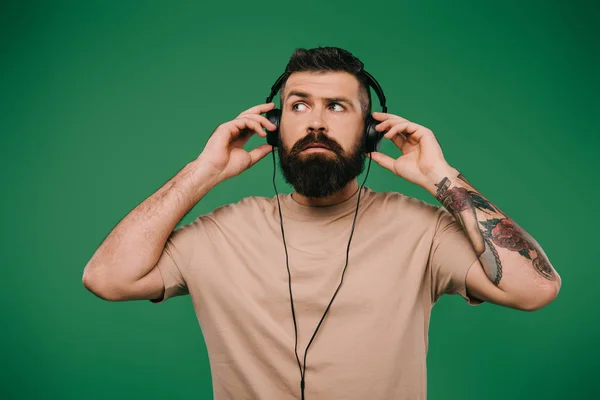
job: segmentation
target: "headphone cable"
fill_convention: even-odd
[[[281,230],[286,259],[286,265],[288,273],[289,292],[290,296],[291,308],[294,325],[295,337],[295,353],[297,362],[300,370],[301,380],[300,384],[301,390],[301,399],[304,400],[306,361],[308,350],[314,339],[341,286],[348,264],[349,254],[349,250],[353,235],[360,202],[361,193],[369,173],[372,159],[370,153],[368,166],[365,177],[358,191],[358,197],[350,235],[347,246],[346,253],[346,258],[345,265],[342,272],[340,282],[322,316],[305,350],[303,364],[302,368],[297,350],[298,344],[298,333],[297,324],[292,292],[291,279],[291,274],[289,266],[289,257],[286,243],[280,202],[275,180],[276,176],[275,147],[272,150],[273,166],[273,185],[275,190],[279,213]]]

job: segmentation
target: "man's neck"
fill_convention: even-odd
[[[323,198],[309,198],[299,194],[297,192],[293,192],[291,196],[293,200],[302,205],[318,207],[335,205],[343,202],[349,198],[357,192],[359,188],[357,180],[353,179],[341,190],[327,197]]]

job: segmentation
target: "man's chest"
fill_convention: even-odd
[[[357,326],[379,326],[385,323],[386,318],[413,312],[414,308],[421,306],[427,283],[426,265],[428,252],[419,241],[399,243],[385,242],[374,236],[356,234],[346,255],[347,237],[332,238],[327,235],[319,237],[313,231],[313,237],[284,246],[282,240],[274,232],[259,232],[251,237],[219,246],[212,246],[203,254],[202,263],[192,281],[197,283],[197,288],[192,288],[192,295],[202,296],[207,307],[218,304],[219,312],[238,318],[247,318],[249,323],[272,323],[292,326],[292,301],[297,320],[301,324],[301,328],[313,331],[331,302],[328,318],[336,321],[339,327],[351,329]]]

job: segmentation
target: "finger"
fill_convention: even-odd
[[[243,113],[245,114],[241,114],[239,118],[246,118],[254,120],[261,124],[261,125],[267,129],[272,131],[276,129],[277,128],[275,124],[274,124],[265,117],[261,115],[255,114],[249,114]]]
[[[271,103],[266,103],[257,105],[246,110],[239,114],[238,117],[242,115],[247,113],[250,114],[261,114],[266,112],[274,108],[275,107],[275,103],[273,102],[269,102]]]
[[[394,168],[393,166],[394,162],[393,158],[385,154],[378,152],[371,152],[370,155],[371,159],[384,168],[388,169],[392,172],[394,172]]]
[[[399,117],[394,118],[388,119],[376,125],[376,130],[380,132],[385,131],[389,129],[395,125],[404,122],[408,122],[407,120]]]
[[[394,125],[390,130],[385,133],[384,137],[391,140],[397,145],[400,140],[402,144],[406,139],[406,137],[403,131],[406,127],[406,123],[399,123],[401,124]]]
[[[397,125],[391,128],[384,136],[385,136],[389,139],[402,151],[402,147],[407,140],[406,136],[401,132],[402,127],[401,125]]]
[[[406,138],[401,133],[392,137],[391,141],[396,145],[398,149],[402,150],[402,147],[406,141]]]
[[[395,134],[399,133],[403,133],[406,138],[410,138],[413,135],[419,132],[419,129],[425,128],[417,124],[410,121],[406,121],[399,123],[383,135],[388,139],[391,139]],[[413,138],[419,139],[421,135],[417,135]]]
[[[388,113],[378,112],[373,112],[372,115],[375,120],[382,121],[393,118],[396,118],[405,119],[401,117],[400,116]]]
[[[272,146],[267,144],[263,144],[259,146],[250,151],[249,153],[251,157],[251,166],[255,164],[263,158],[272,151]]]
[[[255,132],[262,137],[266,137],[266,132],[263,131],[262,126],[258,122],[248,118],[239,118],[231,121],[235,127],[239,130],[239,133],[241,133],[245,130],[250,130]]]

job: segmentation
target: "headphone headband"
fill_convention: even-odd
[[[266,103],[270,103],[273,99],[281,87],[283,79],[287,76],[287,71],[282,74],[281,74],[273,85],[270,93],[266,100]]]
[[[361,74],[366,77],[369,84],[373,89],[377,95],[379,99],[379,100],[382,110],[383,113],[387,113],[386,98],[381,87],[375,78],[365,70],[361,70]]]
[[[367,81],[369,85],[375,92],[379,100],[382,112],[387,113],[386,98],[381,87],[374,77],[365,70],[361,70],[359,74],[363,76]],[[272,87],[269,95],[266,99],[266,103],[270,103],[273,99],[281,87],[284,79],[288,76],[287,71],[280,75]]]

